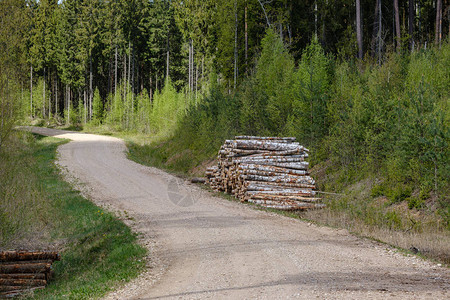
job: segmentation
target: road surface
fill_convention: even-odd
[[[208,192],[155,168],[142,166],[126,159],[126,147],[123,141],[117,138],[41,128],[30,128],[35,133],[65,138],[73,141],[59,147],[59,164],[78,180],[78,184],[95,203],[120,212],[137,231],[141,232],[141,242],[150,249],[149,270],[139,278],[106,297],[110,299],[348,299],[450,299],[450,269],[417,258],[403,255],[386,246],[352,236],[345,231],[312,225],[307,222],[257,210],[242,204],[215,197]]]

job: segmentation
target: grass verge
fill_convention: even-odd
[[[137,236],[122,222],[111,213],[98,207],[83,197],[62,179],[58,169],[54,164],[56,156],[56,148],[67,141],[48,137],[36,136],[31,136],[27,133],[17,133],[26,137],[17,142],[22,143],[25,150],[17,150],[12,154],[28,161],[27,168],[20,173],[19,177],[24,177],[24,182],[29,181],[37,186],[34,202],[26,203],[22,207],[32,207],[33,203],[40,203],[39,209],[29,216],[32,222],[24,222],[23,226],[14,228],[15,233],[12,237],[20,235],[22,241],[33,235],[37,235],[45,239],[50,248],[56,248],[61,252],[62,260],[54,263],[55,278],[46,289],[36,293],[31,297],[37,299],[52,299],[67,298],[86,299],[99,298],[119,284],[137,276],[143,269],[145,265],[143,258],[147,251],[137,243]],[[6,249],[20,246],[21,242],[14,238],[4,239],[2,247]],[[42,247],[44,243],[40,240],[34,244],[32,242],[24,245],[28,247]]]

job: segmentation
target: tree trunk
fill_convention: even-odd
[[[268,16],[264,7],[264,4],[260,1],[262,0],[258,0],[259,4],[260,4],[265,16],[268,28],[269,26],[270,28],[270,22]]]
[[[400,22],[399,9],[398,0],[394,0],[394,6],[395,24],[396,42],[396,46],[398,52],[401,48],[401,39]]]
[[[84,89],[83,98],[84,110],[83,114],[84,112],[84,124],[88,123],[87,122],[87,93],[86,89]]]
[[[44,71],[43,86],[43,106],[42,117],[45,118],[45,101],[46,103],[45,97],[45,93],[46,95],[45,90],[46,88],[45,83],[46,85],[45,78],[46,69],[44,67]]]
[[[133,43],[132,48],[132,61],[131,78],[131,88],[133,99],[134,97],[136,87],[135,82],[135,48]]]
[[[58,75],[56,72],[56,76],[55,93],[55,114],[57,118],[58,116]]]
[[[196,65],[195,68],[195,98],[197,102],[198,83],[198,65]]]
[[[245,5],[245,60],[246,72],[248,75],[248,30],[247,15],[248,5],[247,0],[246,0]]]
[[[440,45],[442,37],[442,0],[436,0],[436,13],[435,32],[435,44],[439,44]]]
[[[68,87],[65,83],[64,88],[65,86],[64,93],[64,97],[63,102],[64,100],[64,107],[65,105],[67,111],[68,107]],[[68,123],[67,122],[68,117],[67,119],[66,113],[67,112],[63,111],[64,120],[67,126]]]
[[[31,118],[35,117],[33,115],[33,67],[31,63],[30,72],[30,116]]]
[[[114,93],[116,97],[117,91],[117,78],[118,72],[117,74],[118,70],[118,53],[117,44],[115,47],[115,69],[114,73],[115,71],[114,78]]]
[[[194,46],[192,38],[190,41],[191,52],[190,69],[190,91],[192,92],[194,88]]]
[[[372,52],[372,56],[376,56],[377,54],[377,45],[378,27],[378,16],[379,8],[378,10],[379,4],[379,0],[376,0],[375,7],[374,17],[373,24],[372,40],[371,43]]]
[[[88,101],[88,119],[90,120],[92,117],[92,109],[93,91],[93,76],[92,57],[92,50],[90,50],[89,59],[89,82]]]
[[[49,85],[50,83],[49,90],[48,107],[48,117],[50,120],[51,116],[51,93],[53,92],[52,89],[52,81],[53,75],[51,71],[50,70],[49,77]]]
[[[67,121],[70,126],[71,121],[70,118],[71,100],[71,88],[69,84],[68,91],[68,119]]]
[[[152,75],[150,72],[150,77],[149,79],[150,83],[149,81],[150,87],[149,91],[150,97],[150,102],[153,102],[153,84],[152,79]]]
[[[202,69],[201,70],[202,74],[201,78],[202,80],[202,84],[204,81],[204,54],[202,57]]]
[[[123,97],[126,97],[126,88],[127,72],[127,58],[126,53],[124,53],[123,58],[124,58],[123,75],[122,83],[124,87],[123,88]]]
[[[411,51],[414,49],[414,27],[415,13],[414,9],[415,3],[414,5],[414,0],[409,0],[408,20],[408,25],[409,43],[409,47]]]
[[[314,25],[315,31],[314,31],[316,39],[318,36],[318,25],[317,27],[318,19],[318,12],[317,1],[315,1],[314,4],[314,11],[315,21]]]
[[[382,52],[381,54],[382,48],[382,6],[382,0],[378,0],[378,24],[377,43],[378,61],[379,65],[381,65],[381,58]]]
[[[238,72],[238,61],[237,63],[238,57],[237,45],[238,31],[238,25],[237,6],[237,0],[235,0],[234,6],[235,14],[235,36],[234,55],[234,89],[236,89]]]
[[[126,87],[128,92],[128,85],[130,84],[131,80],[131,40],[129,43],[129,49],[128,66],[128,77]]]
[[[361,11],[360,0],[356,0],[356,26],[357,34],[358,54],[358,58],[361,59],[363,58],[363,35],[362,28],[361,15]]]
[[[194,60],[195,62],[194,57],[194,44],[192,40],[191,49],[192,47],[191,52],[191,78],[192,76],[191,81],[191,91],[193,91],[194,87],[194,64],[195,66]]]
[[[190,38],[189,43],[189,50],[188,67],[188,81],[189,91],[191,91],[191,45],[192,41]]]
[[[170,51],[170,26],[168,26],[167,38],[166,55],[166,81],[168,80],[169,76],[169,69]]]

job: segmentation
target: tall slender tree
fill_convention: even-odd
[[[360,0],[356,0],[356,31],[357,35],[358,53],[358,58],[361,59],[363,58],[363,32],[361,16],[362,14],[361,9],[361,5]]]
[[[436,0],[436,12],[435,31],[435,42],[436,44],[440,44],[442,39],[442,0]]]
[[[398,0],[393,0],[394,13],[395,19],[395,39],[397,51],[400,50],[401,46],[401,35],[400,20],[400,16]]]

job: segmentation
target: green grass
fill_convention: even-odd
[[[20,151],[16,154],[25,158],[30,162],[26,176],[30,177],[38,188],[40,196],[46,202],[42,207],[45,213],[38,213],[32,216],[37,220],[21,228],[16,228],[16,232],[37,232],[40,228],[33,228],[33,224],[39,227],[47,223],[43,230],[48,230],[49,244],[57,244],[61,254],[61,261],[55,262],[53,266],[55,273],[54,279],[45,290],[37,292],[32,298],[39,299],[58,299],[63,298],[86,299],[99,298],[119,284],[130,280],[138,275],[144,269],[146,250],[137,243],[137,236],[121,221],[115,215],[98,207],[83,197],[61,178],[58,168],[54,165],[57,147],[67,141],[48,137],[34,136],[34,138],[28,138],[27,151]],[[8,248],[8,241],[4,241],[4,246]]]

